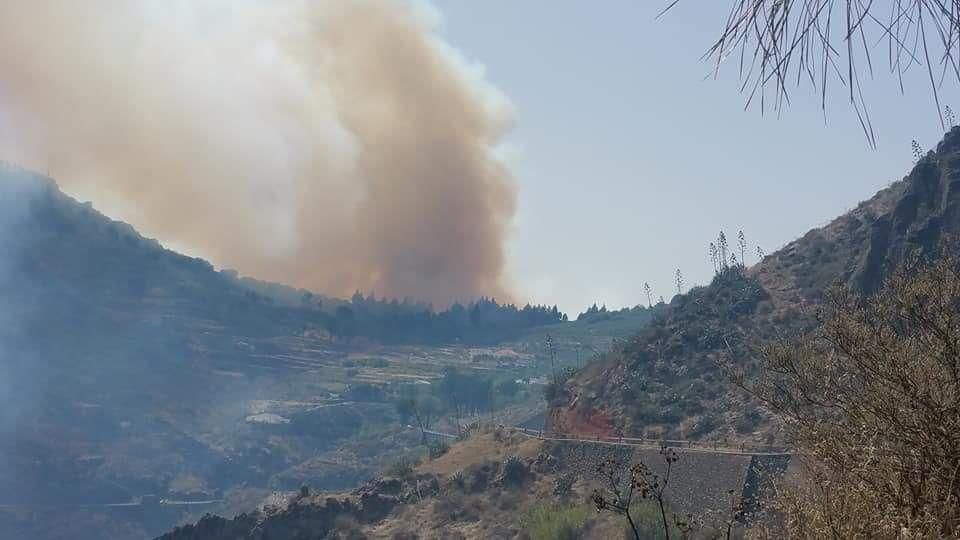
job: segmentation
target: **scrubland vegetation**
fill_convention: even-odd
[[[841,289],[832,291],[820,318],[820,328],[805,338],[765,347],[760,378],[744,384],[779,416],[804,468],[796,483],[784,487],[778,506],[787,532],[798,537],[960,537],[960,259],[948,254],[932,263],[914,262],[900,269],[877,294],[863,298]]]

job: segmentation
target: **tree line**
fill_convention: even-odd
[[[322,310],[320,321],[323,327],[338,338],[366,337],[387,343],[412,342],[429,344],[458,342],[473,344],[491,343],[513,338],[528,328],[567,321],[568,317],[555,306],[526,304],[522,308],[510,303],[501,304],[494,298],[483,298],[466,304],[456,303],[446,310],[435,311],[430,305],[408,301],[378,299],[371,296],[365,297],[358,292],[347,302],[338,304],[330,310]],[[304,304],[311,302],[311,298],[305,295]]]

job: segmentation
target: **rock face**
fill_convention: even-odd
[[[935,251],[941,242],[960,232],[960,130],[954,128],[938,146],[937,150],[921,160],[906,179],[903,193],[892,210],[881,216],[872,224],[869,244],[858,267],[852,284],[867,292],[875,291],[882,283],[883,277],[913,251],[928,253]]]
[[[960,227],[960,128],[953,128],[935,150],[920,160],[909,175],[824,227],[813,230],[751,267],[723,269],[709,286],[698,288],[674,300],[661,316],[638,334],[574,376],[556,394],[546,420],[549,429],[588,435],[646,435],[676,438],[712,438],[750,435],[765,425],[764,413],[727,394],[718,361],[744,365],[754,354],[754,346],[765,340],[807,329],[813,324],[812,314],[830,286],[840,282],[866,294],[877,290],[891,271],[913,256],[934,256],[939,249],[957,250]]]

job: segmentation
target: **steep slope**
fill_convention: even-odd
[[[335,343],[323,329],[329,318],[317,305],[278,301],[272,293],[295,294],[282,287],[244,281],[231,272],[218,272],[207,262],[176,253],[63,194],[52,180],[26,171],[0,166],[0,538],[142,538],[170,527],[192,513],[193,506],[113,506],[151,496],[194,501],[247,496],[245,490],[269,490],[285,470],[303,466],[307,459],[322,461],[362,429],[395,421],[394,409],[386,403],[349,403],[332,393],[345,387],[329,377],[343,378],[342,358],[354,350],[352,342]],[[351,486],[366,476],[368,466],[380,466],[376,456],[347,456],[320,470],[330,485]],[[415,437],[385,432],[363,449],[381,448],[383,452],[403,450]]]
[[[941,245],[956,250],[956,235],[960,234],[960,128],[953,128],[935,150],[920,160],[908,176],[822,228],[814,229],[751,268],[729,268],[719,273],[712,283],[675,299],[650,325],[571,378],[555,392],[548,422],[551,429],[568,432],[646,434],[676,438],[766,438],[774,436],[764,412],[729,388],[718,365],[719,360],[749,365],[756,343],[800,331],[812,325],[812,316],[828,287],[840,282],[866,294],[876,290],[887,274],[912,254],[931,254]]]
[[[221,483],[190,488],[206,498],[233,477],[251,478],[250,464],[241,448],[223,447],[226,438],[215,435],[223,424],[222,410],[239,402],[234,398],[256,384],[269,384],[262,375],[277,369],[264,357],[317,321],[314,311],[280,306],[238,284],[234,276],[216,271],[205,261],[179,255],[136,233],[129,225],[112,220],[62,194],[51,180],[7,166],[0,170],[0,466],[0,504],[100,504],[124,502],[145,494],[170,492],[178,477],[195,475]],[[0,537],[27,534],[10,522],[0,515]],[[237,426],[235,444],[244,439],[243,426]]]
[[[251,507],[264,491],[297,487],[304,479],[329,490],[354,487],[387,460],[416,446],[420,439],[401,426],[385,388],[392,391],[403,381],[431,379],[449,365],[509,378],[532,363],[533,353],[515,354],[525,343],[468,350],[464,343],[490,342],[566,318],[554,308],[505,306],[486,299],[437,314],[422,305],[356,296],[347,302],[239,277],[233,271],[216,271],[208,262],[178,254],[67,196],[49,178],[0,164],[0,538],[138,538],[167,529],[195,509],[201,511]],[[164,505],[119,507],[109,505],[161,498],[185,501],[228,499],[222,507],[197,507]],[[605,339],[604,322],[596,323],[590,333]],[[54,517],[41,509],[59,507]]]
[[[98,377],[111,377],[123,382],[110,390],[118,395],[127,393],[139,403],[151,396],[137,385],[164,388],[166,382],[177,388],[192,381],[162,379],[172,369],[190,367],[197,357],[208,356],[219,345],[229,347],[238,335],[253,339],[294,334],[318,320],[315,311],[274,306],[272,301],[239,285],[231,275],[215,271],[209,263],[164,249],[158,242],[142,237],[128,225],[111,220],[61,193],[53,182],[21,171],[7,171],[0,182],[0,253],[5,264],[0,268],[0,293],[4,300],[0,314],[5,324],[0,325],[0,351],[5,369],[28,368],[23,379],[56,383],[39,377],[81,371],[96,390],[110,385]],[[85,400],[85,380],[73,381],[70,390],[73,400]],[[149,368],[151,381],[137,380]],[[83,357],[95,353],[95,359]]]
[[[253,511],[226,518],[208,515],[196,523],[176,528],[157,540],[197,540],[354,538],[359,539],[571,538],[590,539],[629,538],[623,516],[597,511],[590,497],[595,488],[607,489],[597,467],[607,460],[625,464],[644,463],[658,474],[665,474],[666,462],[659,449],[651,447],[639,448],[586,441],[546,441],[486,425],[450,447],[444,455],[415,464],[397,466],[350,493],[314,493],[308,488]],[[730,516],[731,493],[748,504],[758,504],[769,496],[767,479],[781,475],[790,457],[706,453],[678,449],[666,501],[670,513],[698,516],[697,538],[719,538],[717,528]],[[633,516],[644,538],[659,537],[660,518],[651,501],[635,504]],[[741,521],[752,521],[763,516],[752,514],[743,516]]]

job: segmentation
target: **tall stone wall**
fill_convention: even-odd
[[[757,456],[700,452],[676,449],[680,460],[672,465],[669,493],[669,504],[677,513],[701,515],[710,513],[729,514],[731,502],[731,490],[738,495],[743,510],[754,516],[770,493],[773,480],[783,475],[789,463],[789,456]],[[657,474],[664,475],[666,471],[666,463],[659,450],[638,448],[622,445],[581,442],[551,441],[546,444],[547,451],[558,458],[562,467],[576,474],[585,481],[597,480],[597,468],[601,461],[612,458],[627,464],[642,462]]]

